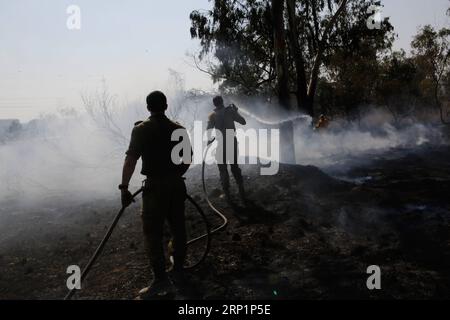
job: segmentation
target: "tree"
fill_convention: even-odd
[[[359,67],[356,71],[366,72],[364,61],[369,56],[369,64],[376,65],[379,51],[392,46],[392,27],[386,19],[379,30],[371,30],[367,29],[368,7],[380,2],[371,0],[214,0],[211,11],[193,11],[190,16],[191,22],[191,36],[200,40],[201,50],[197,58],[203,62],[209,58],[208,67],[201,70],[211,75],[212,79],[220,84],[219,88],[225,93],[252,95],[264,95],[270,98],[277,96],[279,107],[300,110],[314,117],[316,113],[315,100],[317,93],[324,91],[319,86],[333,90],[334,84],[329,85],[330,81],[336,83],[352,72],[348,66],[353,66],[353,60],[358,59]],[[293,151],[292,123],[280,129],[288,153]]]
[[[115,107],[116,97],[109,92],[105,79],[102,79],[102,85],[101,89],[91,93],[86,92],[81,94],[82,103],[87,113],[97,126],[106,132],[112,140],[122,147],[127,145],[128,139],[122,131],[116,120]]]
[[[203,61],[208,58],[210,52],[215,63],[209,64],[205,72],[209,73],[215,82],[220,82],[220,89],[226,93],[255,94],[261,94],[272,92],[275,88],[275,61],[273,57],[273,34],[271,9],[269,1],[258,1],[252,0],[243,2],[226,0],[216,0],[212,9],[205,12],[193,11],[190,16],[192,24],[191,29],[191,37],[200,39],[201,50],[198,58]]]
[[[194,127],[194,122],[197,118],[199,113],[197,100],[206,96],[206,93],[196,90],[185,90],[185,82],[184,75],[172,69],[169,69],[168,89],[168,101],[169,107],[166,112],[171,119],[178,121],[185,120],[183,124],[190,133]]]
[[[318,88],[320,77],[327,73],[331,59],[338,52],[344,53],[347,47],[352,57],[356,57],[364,47],[359,44],[366,42],[376,51],[392,45],[392,27],[386,19],[379,30],[371,30],[367,29],[368,9],[371,5],[379,4],[379,1],[367,0],[270,0],[215,0],[212,9],[205,12],[195,11],[191,12],[191,37],[200,39],[201,50],[198,58],[203,59],[211,52],[215,63],[209,65],[206,71],[212,76],[213,80],[220,83],[220,89],[226,92],[249,94],[264,94],[270,96],[277,95],[280,106],[287,108],[292,107],[290,95],[294,94],[297,102],[296,107],[314,117],[314,100]]]
[[[310,73],[308,87],[303,81],[304,75],[297,76],[298,87],[301,86],[301,92],[306,92],[306,97],[301,97],[298,92],[299,97],[298,100],[299,106],[305,110],[312,116],[314,116],[314,98],[316,93],[319,73],[323,60],[325,51],[330,44],[329,42],[330,34],[340,15],[346,7],[348,0],[342,0],[339,5],[335,13],[331,14],[332,10],[332,1],[321,1],[314,0],[310,1],[305,1],[305,6],[303,11],[308,17],[309,7],[311,10],[312,23],[305,25],[310,31],[310,35],[307,39],[311,42],[311,54],[313,57],[310,63]],[[297,74],[303,70],[305,70],[304,62],[299,59],[295,59],[304,65],[300,65],[296,66]],[[327,7],[330,14],[321,21],[319,17],[325,9]],[[290,17],[295,16],[292,13]]]
[[[336,28],[340,32],[335,34],[328,54],[324,60],[324,69],[321,76],[317,93],[317,104],[323,112],[333,115],[341,115],[349,119],[359,119],[365,107],[373,104],[376,99],[376,88],[382,74],[381,63],[384,57],[389,56],[394,39],[393,28],[388,19],[384,20],[379,29],[372,30],[367,28],[367,9],[364,5],[357,8],[353,7],[342,15],[338,21]]]
[[[273,34],[273,42],[274,46],[273,48],[275,60],[275,65],[277,84],[278,101],[283,108],[290,109],[291,107],[290,99],[289,80],[287,56],[286,38],[284,14],[285,0],[272,0],[272,4]]]
[[[374,102],[378,105],[386,107],[392,115],[396,124],[400,123],[402,119],[408,116],[412,116],[417,111],[416,107],[421,98],[419,88],[419,76],[418,71],[413,59],[406,56],[405,50],[394,52],[389,56],[385,57],[380,65],[379,78],[377,82]]]
[[[435,104],[439,109],[442,123],[450,124],[446,119],[447,115],[444,114],[444,110],[441,101],[442,95],[448,95],[450,90],[449,86],[450,68],[450,29],[443,28],[437,32],[432,26],[428,25],[421,29],[414,39],[411,44],[413,50],[412,51],[415,63],[422,74],[422,80],[420,86],[423,96],[433,99]]]

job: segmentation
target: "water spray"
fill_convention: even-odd
[[[282,120],[276,121],[270,121],[263,119],[247,110],[240,107],[239,110],[241,113],[247,116],[264,125],[269,126],[280,126],[285,124],[291,122],[299,120],[306,120],[310,122],[312,121],[312,117],[308,115],[302,115],[304,114],[290,116]]]

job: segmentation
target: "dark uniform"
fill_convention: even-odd
[[[226,196],[229,197],[229,187],[230,189],[229,176],[227,166],[228,162],[230,165],[231,171],[238,185],[241,196],[244,197],[243,179],[241,171],[238,165],[238,144],[235,136],[233,133],[233,150],[234,148],[233,156],[229,155],[226,151],[227,140],[226,129],[236,130],[234,122],[237,122],[245,126],[246,122],[245,119],[240,115],[235,107],[230,106],[228,107],[223,107],[215,108],[214,112],[209,115],[208,120],[207,129],[215,129],[220,131],[223,137],[222,141],[219,141],[218,149],[224,151],[221,153],[216,151],[216,158],[218,165],[222,186]]]
[[[155,278],[165,277],[165,261],[163,243],[163,228],[165,220],[167,219],[173,238],[174,268],[182,268],[186,254],[186,235],[184,211],[184,204],[186,197],[186,188],[183,176],[190,164],[177,164],[172,161],[171,156],[172,148],[180,142],[171,140],[171,136],[174,130],[186,128],[170,120],[163,114],[152,115],[148,120],[136,125],[133,130],[127,154],[138,158],[142,156],[142,168],[141,173],[147,177],[143,194],[142,219],[145,242]]]

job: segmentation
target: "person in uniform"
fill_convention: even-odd
[[[173,272],[178,276],[182,275],[186,252],[185,204],[186,194],[186,188],[183,176],[189,167],[191,162],[185,164],[182,160],[182,151],[179,159],[171,159],[172,148],[180,142],[171,140],[172,133],[177,129],[186,130],[179,124],[167,118],[164,111],[168,108],[166,96],[161,91],[155,91],[146,96],[147,108],[152,115],[145,121],[136,123],[131,135],[131,139],[123,167],[122,182],[119,187],[123,206],[128,206],[132,200],[132,196],[128,188],[129,182],[134,172],[138,159],[142,157],[142,167],[141,174],[147,177],[144,186],[142,208],[142,216],[144,239],[154,277],[153,283],[141,293],[153,294],[167,288],[170,284],[165,267],[165,260],[163,244],[163,227],[167,219],[173,239]],[[191,145],[189,141],[185,141],[190,149]]]
[[[216,155],[221,182],[225,197],[230,203],[230,188],[229,175],[227,167],[228,162],[230,165],[231,171],[237,183],[240,195],[243,201],[246,202],[245,190],[244,187],[242,174],[238,164],[238,145],[235,133],[236,129],[235,122],[244,125],[246,124],[246,120],[239,114],[238,109],[235,105],[231,105],[228,107],[224,107],[224,102],[222,96],[217,96],[212,100],[215,107],[214,111],[209,115],[207,127],[208,130],[213,129],[221,133],[222,139],[218,139],[218,143]],[[231,139],[230,138],[234,140],[231,143],[234,152],[231,156],[227,151],[227,139]],[[227,130],[232,130],[232,137],[226,134]]]

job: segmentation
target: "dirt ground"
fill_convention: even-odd
[[[236,206],[228,206],[220,196],[218,174],[215,167],[208,168],[207,183],[213,202],[226,213],[230,222],[226,230],[214,235],[210,254],[202,265],[189,273],[190,286],[174,298],[226,299],[450,299],[450,147],[424,147],[417,150],[398,150],[372,156],[366,161],[345,171],[333,168],[323,171],[311,166],[281,165],[277,176],[260,176],[258,166],[243,166],[251,202],[245,209],[236,195]],[[79,203],[53,198],[46,206],[22,207],[12,204],[1,205],[0,246],[0,299],[62,299],[66,293],[66,268],[70,265],[84,265],[105,233],[119,206],[119,197]],[[142,240],[139,204],[134,204],[125,214],[76,298],[81,299],[134,299],[141,288],[147,285],[151,278]],[[189,192],[205,210],[214,226],[220,222],[208,208],[202,196],[199,166],[190,169],[187,180]],[[368,291],[366,268],[377,264],[381,269],[381,290]],[[201,232],[201,223],[192,205],[187,204],[187,213],[191,232]],[[201,252],[204,242],[191,248],[191,254]]]

